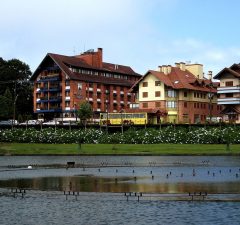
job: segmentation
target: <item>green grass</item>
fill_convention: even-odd
[[[230,150],[227,150],[226,145],[220,144],[153,144],[149,145],[139,144],[82,144],[80,149],[79,144],[38,144],[16,143],[0,143],[0,155],[42,155],[52,154],[61,155],[69,154],[94,155],[232,155],[230,154],[240,155],[240,145],[230,145]]]

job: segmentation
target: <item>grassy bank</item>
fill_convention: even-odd
[[[0,143],[0,155],[53,155],[63,155],[67,154],[72,155],[76,154],[87,155],[234,155],[240,155],[240,145],[230,145],[230,149],[228,150],[225,145],[221,144],[145,144],[147,145],[141,144],[83,144],[80,146],[77,144],[37,144],[15,143]]]

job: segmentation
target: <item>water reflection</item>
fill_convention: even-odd
[[[124,156],[114,157],[105,157],[101,156],[87,157],[48,157],[44,156],[38,157],[15,157],[0,157],[0,187],[13,187],[43,190],[52,190],[57,191],[70,190],[84,192],[135,192],[168,193],[182,193],[198,191],[206,191],[209,193],[240,193],[240,157],[188,157],[168,157],[145,157],[135,156],[128,157]],[[67,169],[64,167],[67,161],[73,161],[79,165],[83,165],[87,166],[83,168],[80,167]],[[27,169],[30,162],[34,162],[33,169]],[[15,165],[10,168],[9,165]]]
[[[135,192],[158,193],[178,193],[197,192],[201,192],[206,191],[209,193],[240,193],[240,181],[234,182],[194,182],[188,182],[154,183],[144,182],[145,177],[139,177],[135,181],[133,177],[128,177],[114,178],[102,177],[88,176],[86,177],[47,177],[27,179],[16,179],[6,180],[0,181],[0,187],[14,187],[30,189],[60,191],[69,190],[83,192]]]

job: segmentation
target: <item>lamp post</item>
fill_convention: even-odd
[[[109,118],[108,111],[108,105],[109,105],[106,99],[106,115],[107,113],[106,122],[106,131],[108,134],[108,116]]]
[[[209,112],[210,122],[212,122],[212,100],[214,96],[214,93],[210,92],[208,93],[209,103]]]
[[[75,120],[77,124],[77,114],[76,103],[74,103],[74,108]]]
[[[108,113],[109,109],[109,92],[110,91],[106,90],[106,101],[105,99],[106,109],[107,116],[106,125],[106,131],[108,134],[108,123],[109,117]]]
[[[16,82],[15,80],[14,88],[14,92],[13,107],[13,113],[12,128],[13,128],[15,124],[16,114],[16,103],[18,96],[18,94],[16,94]]]
[[[121,118],[121,131],[123,135],[123,115],[121,114],[125,111],[122,109],[120,110]]]

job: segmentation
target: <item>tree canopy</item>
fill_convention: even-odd
[[[32,114],[33,110],[32,97],[32,86],[29,80],[31,73],[29,66],[25,63],[17,59],[5,60],[0,57],[0,100],[1,108],[6,105],[9,106],[6,108],[11,108],[11,110],[1,109],[0,113],[0,117],[7,118],[12,118],[13,103],[16,107],[16,115],[27,115]],[[10,93],[6,97],[6,91]]]
[[[92,108],[90,104],[88,102],[84,101],[85,102],[80,103],[80,106],[78,112],[77,110],[78,117],[79,117],[81,121],[85,121],[90,118],[91,118],[92,114]]]

